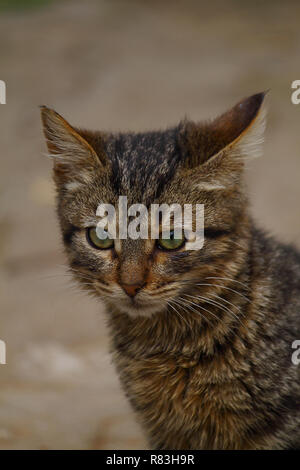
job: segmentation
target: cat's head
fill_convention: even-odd
[[[63,238],[71,269],[84,288],[90,290],[115,310],[132,315],[148,315],[180,306],[180,294],[188,292],[195,284],[209,285],[208,279],[226,274],[233,277],[237,274],[243,241],[247,236],[248,220],[243,179],[244,160],[257,153],[262,139],[264,125],[261,107],[265,93],[260,93],[244,100],[212,122],[198,124],[185,120],[176,127],[156,132],[114,134],[102,132],[92,132],[74,128],[57,113],[46,107],[42,107],[42,118],[49,151],[54,163],[54,178],[57,189],[57,207]],[[205,226],[204,246],[198,250],[190,250],[184,238],[167,241],[163,239],[119,239],[102,241],[98,236],[95,228],[100,218],[95,214],[100,203],[112,204],[118,209],[119,196],[127,196],[129,205],[142,202],[148,209],[153,204],[204,204]]]

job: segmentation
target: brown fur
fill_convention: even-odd
[[[177,127],[166,131],[135,134],[92,133],[73,128],[54,111],[42,107],[43,124],[50,151],[54,159],[54,173],[57,190],[58,214],[71,271],[83,287],[102,299],[106,304],[113,356],[123,387],[147,435],[150,446],[159,449],[284,449],[300,447],[300,407],[299,370],[291,361],[291,343],[300,336],[300,255],[291,248],[279,244],[257,230],[249,214],[243,174],[245,158],[256,152],[263,129],[261,106],[265,94],[257,94],[243,101],[211,123],[199,124],[184,122]],[[160,251],[155,240],[116,240],[114,250],[96,250],[87,244],[85,229],[96,224],[95,212],[100,202],[117,204],[119,195],[127,195],[129,203],[205,203],[205,242],[202,250],[190,251],[183,247],[173,252]],[[140,286],[138,294],[131,299],[124,285]]]

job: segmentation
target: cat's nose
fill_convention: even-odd
[[[121,285],[124,290],[128,296],[129,296],[133,298],[142,288],[145,284],[140,284],[142,283],[136,284],[124,284],[122,283]]]

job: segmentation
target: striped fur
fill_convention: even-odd
[[[167,131],[127,134],[93,133],[73,128],[54,111],[42,107],[43,124],[50,152],[54,157],[54,174],[57,190],[57,209],[70,269],[82,287],[104,301],[111,335],[111,351],[125,392],[153,449],[300,449],[300,368],[291,362],[293,340],[300,338],[300,254],[290,247],[280,244],[257,229],[249,214],[244,178],[244,161],[260,152],[264,126],[263,93],[246,99],[211,123],[197,124],[186,121]],[[203,249],[194,252],[183,248],[174,252],[159,251],[154,240],[117,240],[113,250],[95,250],[87,242],[85,229],[97,223],[95,215],[98,204],[103,201],[117,205],[119,195],[127,195],[129,203],[201,203],[205,205],[205,241]],[[134,299],[129,299],[121,285],[125,284],[141,283],[142,287]]]

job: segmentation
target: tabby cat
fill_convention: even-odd
[[[44,130],[54,165],[54,178],[57,190],[57,210],[70,269],[83,288],[90,291],[105,303],[110,332],[113,358],[126,394],[144,430],[152,449],[300,449],[300,367],[292,363],[292,343],[300,337],[300,254],[290,247],[276,242],[256,227],[249,213],[244,177],[245,160],[259,153],[264,131],[264,93],[259,93],[244,100],[213,121],[199,124],[186,120],[168,130],[139,133],[92,132],[72,127],[55,111],[43,106],[41,110]],[[96,211],[100,201],[117,206],[119,195],[127,196],[128,204],[143,203],[148,207],[153,203],[205,204],[205,236],[203,248],[199,250],[188,250],[184,239],[149,239],[101,240],[95,229],[98,219]]]

